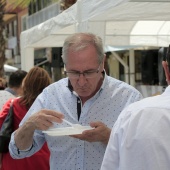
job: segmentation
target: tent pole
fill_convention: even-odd
[[[134,50],[135,49],[130,49],[129,52],[129,65],[130,79],[130,85],[134,86],[135,88],[135,60],[134,55],[135,57]]]
[[[34,65],[34,48],[25,48],[21,50],[21,69],[27,71],[29,71]]]
[[[125,74],[125,82],[129,84],[129,67],[128,66],[121,58],[116,52],[113,51],[111,52],[116,59],[124,66]]]

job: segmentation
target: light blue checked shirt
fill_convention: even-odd
[[[85,102],[85,103],[81,109],[81,114],[78,122],[77,107],[77,96],[72,92],[68,88],[68,78],[65,78],[48,86],[38,97],[34,103],[21,123],[22,124],[30,116],[41,109],[45,109],[43,108],[59,111],[65,115],[65,119],[75,124],[79,123],[84,126],[93,121],[100,121],[107,125],[110,128],[112,128],[120,113],[126,106],[142,98],[141,94],[133,87],[125,83],[106,75],[105,76],[103,83],[100,89],[92,98]],[[10,152],[13,158],[20,159],[31,155],[35,152],[42,146],[46,140],[51,153],[50,162],[50,170],[96,170],[100,169],[106,147],[107,146],[100,142],[88,142],[77,139],[67,136],[49,136],[45,134],[40,131],[36,131],[34,135],[34,139],[33,148],[29,151],[22,151],[18,154],[17,148],[15,145],[14,136],[13,132],[10,144]],[[65,127],[67,126],[64,122],[61,124],[57,124],[56,127]]]

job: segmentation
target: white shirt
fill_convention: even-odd
[[[107,125],[110,128],[112,128],[120,112],[129,104],[139,100],[143,97],[141,95],[137,90],[131,86],[125,83],[115,79],[106,75],[103,83],[101,88],[94,96],[84,103],[81,109],[80,119],[78,121],[77,110],[77,97],[74,92],[71,92],[68,88],[68,78],[61,79],[61,80],[47,87],[38,97],[28,112],[22,123],[31,115],[43,108],[54,110],[58,111],[64,114],[66,120],[76,124],[78,123],[84,126],[88,126],[90,122],[95,121],[100,121]],[[36,131],[34,134],[34,142],[33,147],[30,151],[26,152],[21,152],[18,154],[14,139],[14,134],[12,135],[12,139],[10,145],[10,151],[12,156],[16,158],[21,158],[32,155],[36,151],[39,149],[46,140],[51,153],[50,162],[50,170],[96,170],[100,169],[106,147],[107,146],[100,142],[88,142],[70,137],[71,136],[57,136],[55,137],[46,135],[40,131]],[[56,127],[64,127],[69,126],[64,122],[60,124],[56,124]]]
[[[170,86],[168,86],[164,93],[158,96],[146,98],[129,106],[121,113],[112,130],[111,136],[108,144],[102,165],[101,170],[170,170]]]
[[[1,110],[4,104],[11,98],[15,98],[15,96],[10,93],[9,92],[4,90],[0,90],[0,110]]]

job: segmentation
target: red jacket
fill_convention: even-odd
[[[18,170],[38,170],[36,169],[45,170],[49,170],[49,159],[50,153],[46,144],[45,143],[41,150],[36,153],[32,156],[27,158],[17,160],[12,158],[9,153],[7,153],[3,154],[2,159],[2,165],[1,170],[13,170],[11,169]],[[19,124],[25,115],[27,111],[27,109],[19,103],[20,99],[21,98],[15,98],[13,104],[13,116],[14,118],[13,123],[13,127],[15,131],[18,128]],[[11,99],[7,101],[3,107],[0,113],[0,128],[9,110]]]

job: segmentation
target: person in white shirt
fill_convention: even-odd
[[[0,110],[1,110],[3,106],[6,102],[7,100],[11,98],[15,98],[15,96],[7,91],[3,90],[0,90]]]
[[[101,170],[170,170],[170,86],[168,86],[163,94],[157,96],[151,97],[146,98],[140,101],[134,103],[125,108],[121,113],[118,118],[112,130],[109,142],[107,146],[103,161],[102,163]],[[168,84],[170,84],[170,75],[167,63],[164,61],[162,62],[166,75],[166,79]]]
[[[18,70],[14,72],[10,75],[8,83],[8,88],[7,86],[4,90],[0,90],[0,110],[1,110],[4,104],[5,104],[8,99],[13,98],[14,98],[21,95],[22,91],[22,82],[25,77],[27,73],[26,71],[22,70]]]

